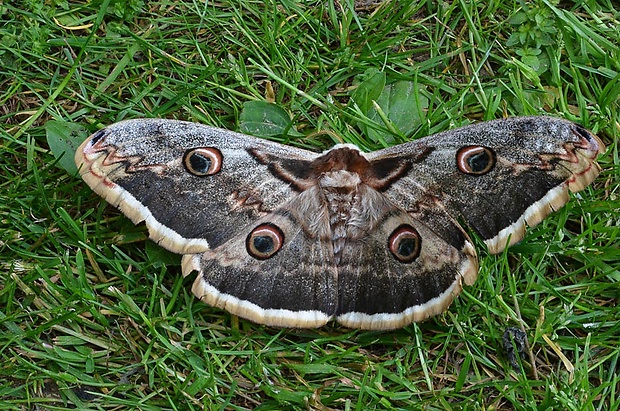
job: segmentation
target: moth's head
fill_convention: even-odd
[[[322,155],[328,154],[329,152],[341,149],[349,149],[357,152],[363,156],[366,157],[364,152],[361,151],[356,145],[348,143],[340,143],[333,146],[329,149],[322,152]]]

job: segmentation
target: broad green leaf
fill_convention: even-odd
[[[386,80],[386,76],[384,72],[377,71],[376,69],[370,69],[365,72],[363,76],[364,79],[353,92],[351,96],[352,99],[364,114],[367,114],[373,106],[372,101],[377,100],[381,94],[385,86]]]
[[[533,55],[527,55],[522,57],[522,62],[532,68],[533,70],[538,71],[540,67],[540,62],[537,56]]]
[[[303,134],[299,133],[294,127],[288,113],[282,108],[277,105],[263,101],[249,101],[244,104],[243,109],[240,115],[240,131],[247,134],[260,137],[285,136],[303,136]]]
[[[385,124],[386,128],[393,131],[391,132],[371,128],[367,128],[367,135],[374,141],[378,141],[393,142],[395,133],[405,137],[412,133],[421,123],[423,119],[425,111],[428,107],[428,99],[421,94],[417,83],[408,81],[400,81],[395,83],[385,86],[376,102],[381,111],[379,111],[373,106],[368,113],[368,117],[379,124]]]
[[[79,124],[65,121],[53,120],[49,120],[45,125],[47,141],[51,151],[56,159],[59,159],[57,164],[71,175],[76,175],[78,170],[74,160],[75,153],[80,144],[88,137],[88,133],[86,129]]]
[[[508,21],[511,25],[519,25],[525,23],[528,19],[526,12],[520,11],[511,16]]]

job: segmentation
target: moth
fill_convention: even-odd
[[[478,274],[477,254],[467,231],[475,232],[493,254],[523,239],[526,231],[569,200],[569,191],[576,192],[590,184],[601,171],[595,157],[605,149],[601,141],[588,130],[569,121],[548,117],[515,117],[467,126],[366,154],[352,144],[339,144],[320,154],[197,123],[157,119],[141,119],[118,122],[93,134],[78,149],[75,159],[83,179],[94,191],[136,223],[145,221],[150,237],[164,248],[183,255],[182,274],[198,273],[191,291],[206,303],[252,321],[272,326],[306,328],[319,327],[334,319],[346,327],[366,329],[395,329],[443,312],[465,285],[473,284]]]

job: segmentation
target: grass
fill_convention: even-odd
[[[578,2],[536,1],[441,2],[421,1],[388,2],[377,8],[352,8],[352,2],[192,2],[180,1],[78,2],[32,0],[0,4],[0,408],[8,410],[109,409],[173,410],[226,409],[270,409],[355,410],[388,409],[612,410],[620,407],[620,248],[620,221],[618,136],[620,132],[620,8],[606,0]],[[597,181],[500,257],[481,253],[481,273],[476,285],[468,287],[443,316],[393,332],[363,332],[331,326],[313,330],[279,330],[253,324],[202,304],[190,294],[191,279],[181,278],[179,260],[146,240],[146,228],[134,225],[94,195],[79,178],[61,168],[46,139],[46,122],[74,123],[85,135],[120,119],[148,116],[187,119],[235,130],[241,129],[244,104],[268,98],[291,115],[290,134],[270,136],[293,145],[323,149],[342,139],[370,150],[471,122],[511,115],[548,114],[575,120],[597,133],[609,148],[598,160],[604,169]],[[379,84],[408,83],[421,119],[404,134],[398,118],[384,122],[358,93],[359,105],[352,104],[351,95],[376,74]],[[525,329],[530,351],[511,364],[501,339],[508,326]]]

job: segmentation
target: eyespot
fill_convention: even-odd
[[[456,156],[456,163],[459,170],[465,174],[476,175],[482,175],[487,173],[493,169],[496,161],[496,155],[491,149],[483,146],[466,146],[458,150]]]
[[[220,171],[222,164],[222,154],[218,149],[211,147],[205,147],[201,148],[197,148],[186,151],[183,160],[183,164],[188,172],[196,176],[207,176],[216,174]]]
[[[419,256],[421,248],[421,239],[417,231],[409,225],[401,225],[393,231],[388,240],[388,246],[390,251],[399,262],[403,263],[411,263]]]
[[[259,260],[264,260],[270,258],[278,252],[282,248],[284,241],[284,235],[280,228],[272,224],[266,223],[258,226],[246,237],[246,248],[248,253],[253,257]]]

